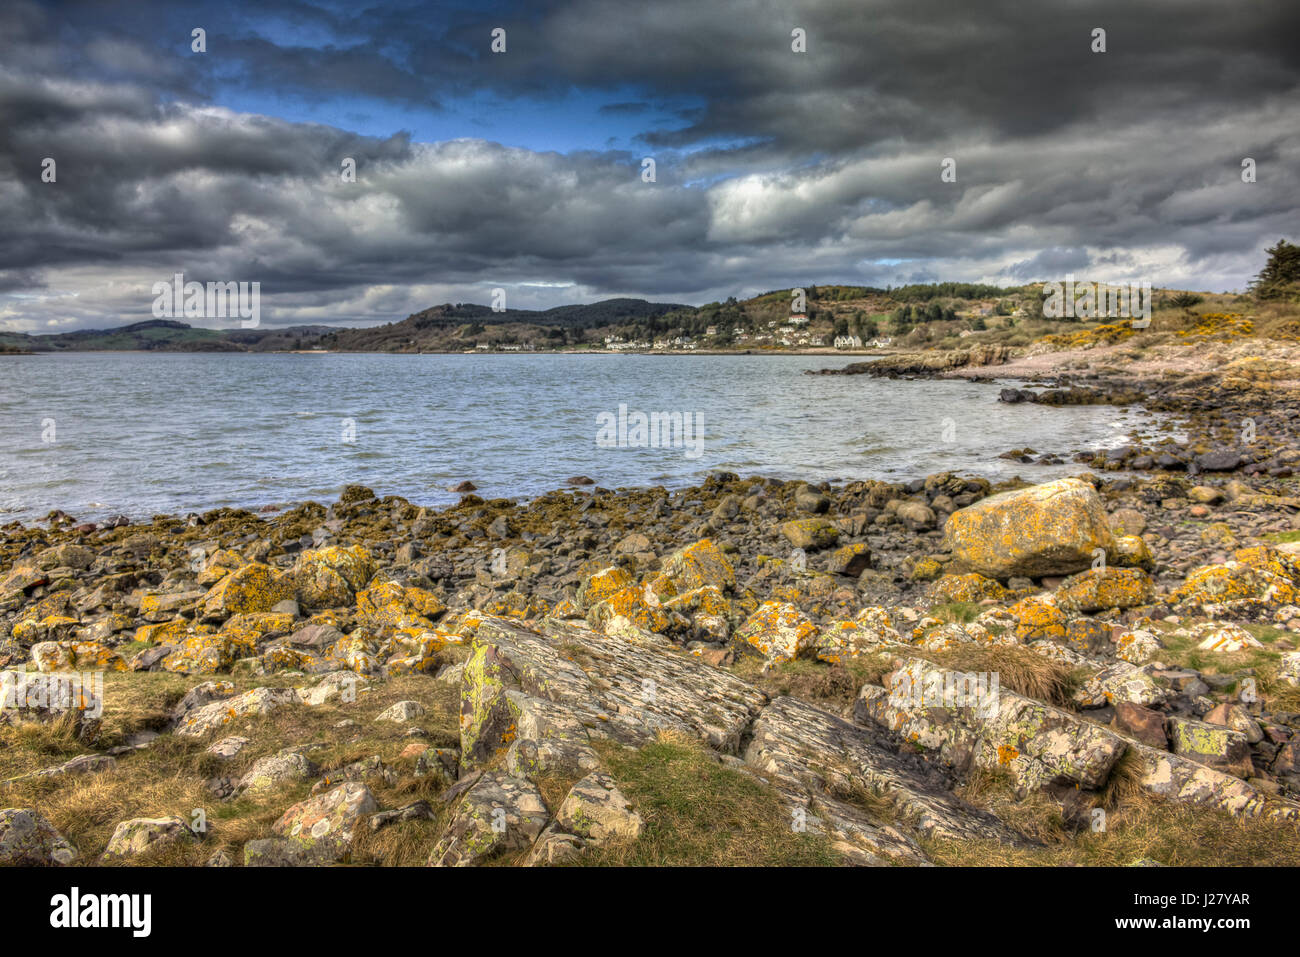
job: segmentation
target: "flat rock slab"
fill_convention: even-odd
[[[1217,808],[1234,816],[1261,816],[1274,819],[1300,820],[1300,804],[1268,797],[1240,778],[1179,755],[1154,748],[1136,741],[1129,741],[1142,763],[1141,785],[1152,793],[1183,803]]]
[[[1023,845],[1029,842],[992,815],[969,805],[950,792],[941,774],[894,752],[870,731],[797,699],[783,696],[773,701],[756,720],[743,758],[751,767],[786,784],[806,788],[818,796],[822,806],[833,812],[847,807],[838,797],[861,789],[887,801],[893,808],[897,822],[918,833],[956,839],[995,840]]]
[[[546,769],[533,759],[551,754],[550,766],[589,770],[590,739],[607,739],[637,747],[650,742],[661,729],[686,733],[721,751],[737,753],[743,733],[768,698],[762,692],[733,676],[685,655],[657,636],[604,635],[576,622],[545,620],[536,631],[508,619],[485,618],[477,629],[462,680],[461,722],[463,766],[477,768],[510,749],[515,770],[529,772]]]
[[[870,685],[864,686],[855,705],[854,718],[863,723],[874,723],[937,754],[942,762],[965,774],[971,767],[1002,768],[1013,775],[1019,789],[1026,792],[1051,784],[1073,785],[1090,791],[1102,786],[1127,746],[1120,736],[1071,713],[985,682],[983,697],[957,697],[953,693],[972,688],[967,676],[920,659],[908,659],[895,674],[891,689]]]

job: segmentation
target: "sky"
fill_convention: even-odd
[[[696,304],[808,284],[884,285],[950,280],[1012,284],[1077,277],[1211,291],[1242,290],[1278,238],[1300,239],[1300,5],[1291,0],[1060,0],[768,2],[764,0],[539,0],[458,4],[342,2],[158,3],[148,0],[47,3],[0,3],[0,329],[38,333],[101,328],[153,318],[154,284],[181,272],[189,282],[259,282],[263,325],[386,323],[442,302],[488,302],[499,287],[511,308],[537,308],[623,296]],[[1254,160],[1254,182],[1243,182],[1243,160]],[[494,31],[504,31],[504,52],[492,51]],[[355,160],[355,182],[342,175],[345,159]]]

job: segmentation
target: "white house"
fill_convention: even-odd
[[[835,349],[861,349],[863,346],[861,338],[855,335],[842,336],[835,336],[833,343]]]

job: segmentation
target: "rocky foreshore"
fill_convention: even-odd
[[[822,375],[861,375],[890,378],[959,377],[990,384],[988,402],[1027,403],[1049,406],[1102,405],[1139,408],[1164,416],[1156,436],[1133,433],[1129,442],[1108,449],[1010,450],[1003,456],[1029,464],[1053,465],[1071,461],[1096,470],[1137,472],[1232,473],[1286,478],[1294,473],[1300,458],[1300,349],[1291,344],[1251,340],[1233,347],[1216,343],[1182,343],[1165,347],[1148,361],[1140,350],[1122,351],[1123,346],[1054,351],[1060,344],[1043,342],[1022,356],[1006,346],[982,345],[963,349],[894,354],[881,359],[810,373]],[[1105,327],[1077,335],[1101,337],[1090,345],[1105,344],[1107,335],[1132,334],[1129,328]]]
[[[0,721],[0,863],[473,864],[501,858],[514,863],[1296,863],[1300,812],[1300,503],[1288,472],[1213,474],[1087,474],[1033,486],[939,473],[907,483],[861,482],[832,486],[715,474],[696,489],[562,490],[525,503],[472,495],[439,512],[353,485],[332,505],[308,503],[266,514],[232,510],[94,525],[56,511],[44,523],[0,527],[0,663],[7,670]],[[103,686],[82,680],[72,709],[54,707],[70,676],[103,673]]]

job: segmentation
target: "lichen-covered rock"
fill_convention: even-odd
[[[593,627],[608,630],[611,623],[621,619],[640,629],[656,633],[667,633],[674,624],[672,617],[664,610],[656,593],[651,586],[632,584],[614,593],[592,606],[587,615],[587,621]]]
[[[1136,629],[1122,633],[1115,641],[1115,650],[1117,658],[1135,665],[1144,663],[1156,656],[1163,646],[1154,633],[1140,629]]]
[[[1003,579],[1013,576],[1035,577],[1075,572],[1090,565],[1098,548],[1108,553],[1113,546],[1113,537],[1104,507],[1092,486],[1079,479],[1062,479],[1029,488],[997,494],[950,514],[944,526],[944,545],[962,565],[987,577]]]
[[[430,854],[430,866],[470,866],[482,863],[500,854],[527,849],[536,841],[547,823],[549,814],[540,791],[529,780],[497,772],[485,772],[462,795],[454,808],[445,832]]]
[[[472,770],[504,755],[508,765],[532,773],[532,768],[549,766],[584,771],[592,769],[591,739],[604,739],[639,747],[653,740],[659,730],[679,731],[721,750],[735,752],[742,734],[767,696],[732,675],[677,652],[669,643],[652,635],[640,640],[596,633],[578,623],[546,619],[535,630],[509,620],[488,617],[479,623],[461,681],[461,745],[463,766]]]
[[[888,612],[883,607],[874,606],[863,609],[853,620],[833,622],[818,633],[813,641],[813,652],[818,659],[831,663],[839,663],[880,650],[883,646],[904,644],[903,638],[894,628]]]
[[[561,804],[552,823],[547,826],[530,853],[527,864],[554,864],[578,856],[586,849],[633,842],[641,835],[645,823],[632,804],[619,789],[611,776],[603,772],[593,772],[575,783]]]
[[[633,577],[624,567],[609,566],[591,575],[580,584],[576,594],[577,608],[586,610],[636,583]]]
[[[1074,702],[1084,708],[1096,708],[1125,702],[1142,706],[1160,705],[1167,700],[1168,694],[1146,671],[1124,661],[1120,661],[1102,669],[1089,677],[1073,697]]]
[[[202,586],[209,587],[217,583],[230,572],[250,563],[247,559],[230,549],[218,549],[202,561],[202,566],[197,575],[197,583]]]
[[[177,645],[196,635],[210,635],[215,633],[215,629],[212,625],[196,623],[187,619],[180,618],[168,622],[143,625],[137,629],[134,638],[136,642],[159,645]]]
[[[1222,564],[1202,566],[1189,573],[1181,586],[1171,593],[1171,602],[1202,608],[1220,606],[1228,610],[1244,610],[1278,604],[1293,604],[1300,600],[1300,593],[1292,581],[1277,574],[1266,567],[1260,567],[1233,560]]]
[[[376,564],[369,550],[361,545],[344,546],[332,545],[321,548],[305,550],[296,563],[296,570],[311,572],[318,568],[327,568],[338,573],[350,590],[354,592],[364,589],[376,572]]]
[[[152,853],[182,843],[193,843],[198,839],[181,817],[170,816],[158,818],[139,818],[123,821],[117,824],[102,856],[104,860],[135,858],[147,852]]]
[[[1124,751],[1125,744],[1117,735],[1065,711],[994,685],[991,678],[963,675],[919,659],[909,659],[891,677],[890,688],[865,685],[855,704],[854,717],[860,721],[871,721],[936,754],[941,762],[963,771],[973,766],[1007,770],[1014,778],[1019,790],[1026,792],[1051,784],[1074,785],[1087,790],[1099,789]]]
[[[324,674],[312,687],[298,690],[298,696],[302,703],[311,706],[318,706],[336,699],[343,704],[355,702],[359,696],[369,689],[370,681],[365,676],[350,670],[336,670]]]
[[[116,759],[108,755],[88,754],[73,758],[61,764],[26,773],[0,783],[11,784],[21,781],[44,780],[74,775],[95,774],[113,770],[117,765]]]
[[[1134,741],[1129,744],[1139,762],[1141,786],[1154,794],[1182,803],[1216,808],[1235,816],[1261,816],[1292,820],[1300,819],[1300,807],[1291,802],[1272,800],[1240,778],[1216,769],[1197,761]]]
[[[273,711],[300,702],[298,692],[290,688],[263,688],[254,689],[242,694],[204,704],[186,712],[176,723],[173,730],[176,735],[187,737],[201,737],[224,727],[237,718],[244,716],[269,714]]]
[[[161,669],[181,674],[206,675],[228,670],[238,659],[253,655],[257,647],[255,642],[237,633],[223,632],[213,634],[194,634],[181,641],[161,662]]]
[[[210,589],[204,597],[202,604],[204,617],[210,619],[223,619],[239,614],[271,611],[276,604],[288,597],[292,597],[293,587],[292,579],[268,565],[257,563],[251,563],[229,573]]]
[[[1300,559],[1286,551],[1266,545],[1256,545],[1236,550],[1233,554],[1233,560],[1246,565],[1266,571],[1295,585],[1300,587]]]
[[[204,591],[188,591],[177,593],[152,593],[141,596],[139,608],[140,617],[154,623],[168,621],[181,613],[194,608],[204,596]]]
[[[1203,720],[1209,724],[1223,725],[1240,732],[1246,737],[1247,742],[1253,745],[1263,740],[1264,736],[1263,730],[1246,709],[1240,705],[1222,702],[1203,716]]]
[[[446,607],[440,598],[428,590],[412,586],[403,586],[394,581],[376,583],[356,595],[357,620],[362,627],[379,637],[389,637],[400,631],[410,629],[433,630],[433,621],[445,612]]]
[[[1154,557],[1149,547],[1143,539],[1135,535],[1119,535],[1114,538],[1113,558],[1114,564],[1123,567],[1139,568],[1149,572],[1154,571],[1155,565]]]
[[[710,585],[680,593],[662,602],[663,610],[669,614],[676,613],[688,616],[705,615],[726,619],[730,618],[733,613],[732,605],[719,587]]]
[[[361,782],[349,781],[325,793],[312,797],[289,808],[273,826],[273,831],[292,845],[292,859],[299,864],[326,864],[347,860],[353,846],[355,830],[362,818],[378,810],[378,806],[370,790]]]
[[[65,866],[73,863],[78,855],[74,847],[36,810],[29,808],[0,808],[0,866]]]
[[[102,682],[92,678],[88,679],[80,673],[30,673],[18,671],[0,671],[0,724],[53,723],[71,716],[73,734],[84,742],[92,742],[97,739],[101,728],[104,703]]]
[[[1300,687],[1300,651],[1281,654],[1277,675],[1279,680],[1296,687]]]
[[[9,600],[21,600],[26,593],[39,585],[43,585],[49,583],[49,574],[27,561],[13,566],[0,582],[0,599]]]
[[[1250,777],[1254,773],[1249,744],[1244,733],[1225,726],[1206,723],[1181,716],[1170,716],[1168,727],[1171,749],[1174,753],[1243,779]]]
[[[936,603],[976,603],[989,599],[1003,602],[1010,597],[1010,593],[999,581],[976,573],[946,574],[934,581],[929,588],[929,598]]]
[[[1020,641],[1027,643],[1043,640],[1064,641],[1067,636],[1067,616],[1057,605],[1054,596],[1030,596],[1008,607],[1007,612],[1016,622],[1015,635]]]
[[[832,574],[845,575],[855,578],[870,567],[871,561],[871,548],[864,543],[852,543],[841,546],[833,551],[826,560],[826,570]]]
[[[794,605],[785,602],[766,601],[734,632],[733,641],[741,650],[751,654],[757,653],[770,662],[779,663],[805,656],[812,651],[814,641],[818,633],[818,626]]]
[[[395,654],[384,663],[384,672],[390,677],[412,674],[435,674],[445,663],[441,654],[448,645],[461,644],[463,640],[460,636],[438,630],[428,631],[418,631],[414,635],[402,634],[394,636]]]
[[[779,697],[763,710],[754,724],[744,756],[746,763],[780,787],[793,810],[823,810],[832,835],[877,857],[901,863],[922,863],[926,858],[906,831],[958,840],[977,839],[1002,841],[1014,845],[1025,843],[1022,837],[991,815],[971,807],[949,792],[940,776],[910,762],[875,738],[868,729],[856,726],[811,704],[789,697]],[[833,800],[833,795],[858,790],[871,794],[888,804],[890,821],[882,820]]]
[[[65,543],[42,550],[35,556],[34,563],[37,568],[46,570],[61,567],[82,570],[90,568],[96,557],[94,552],[87,548],[73,543]]]
[[[379,721],[388,721],[402,723],[414,720],[424,715],[427,710],[421,703],[411,700],[404,700],[394,704],[379,714],[374,720]]]
[[[79,623],[75,617],[59,614],[51,614],[38,619],[25,618],[13,625],[12,632],[13,638],[20,643],[28,645],[48,641],[65,641],[71,639]]]
[[[1063,610],[1084,613],[1096,612],[1114,608],[1125,609],[1151,603],[1154,599],[1156,587],[1146,572],[1138,568],[1101,567],[1088,570],[1066,580],[1056,592],[1057,605]]]
[[[89,641],[63,641],[59,642],[44,642],[34,645],[31,650],[32,659],[40,672],[75,671],[127,671],[127,664],[115,650],[97,642]]]
[[[792,547],[809,551],[820,550],[834,547],[838,541],[839,529],[831,522],[822,518],[804,518],[789,521],[781,524],[779,530]]]
[[[383,668],[382,658],[383,648],[388,646],[363,629],[359,628],[333,643],[328,650],[326,657],[328,663],[332,663],[334,667],[341,668],[369,675],[378,674]]]
[[[688,592],[707,586],[712,586],[724,592],[735,588],[735,571],[719,546],[711,539],[706,538],[673,552],[663,562],[659,578],[669,586],[670,594],[660,594],[661,599]]]
[[[1198,641],[1197,649],[1223,654],[1234,653],[1242,650],[1264,648],[1263,644],[1245,629],[1235,624],[1210,622],[1195,626],[1191,630],[1191,636]]]
[[[319,767],[302,753],[302,747],[291,747],[274,754],[259,758],[236,784],[236,789],[239,794],[260,795],[271,793],[286,784],[307,780],[319,773]]]
[[[235,615],[226,621],[221,628],[221,632],[246,648],[254,649],[260,643],[275,637],[288,634],[293,631],[295,620],[294,616],[287,612],[267,612]]]

